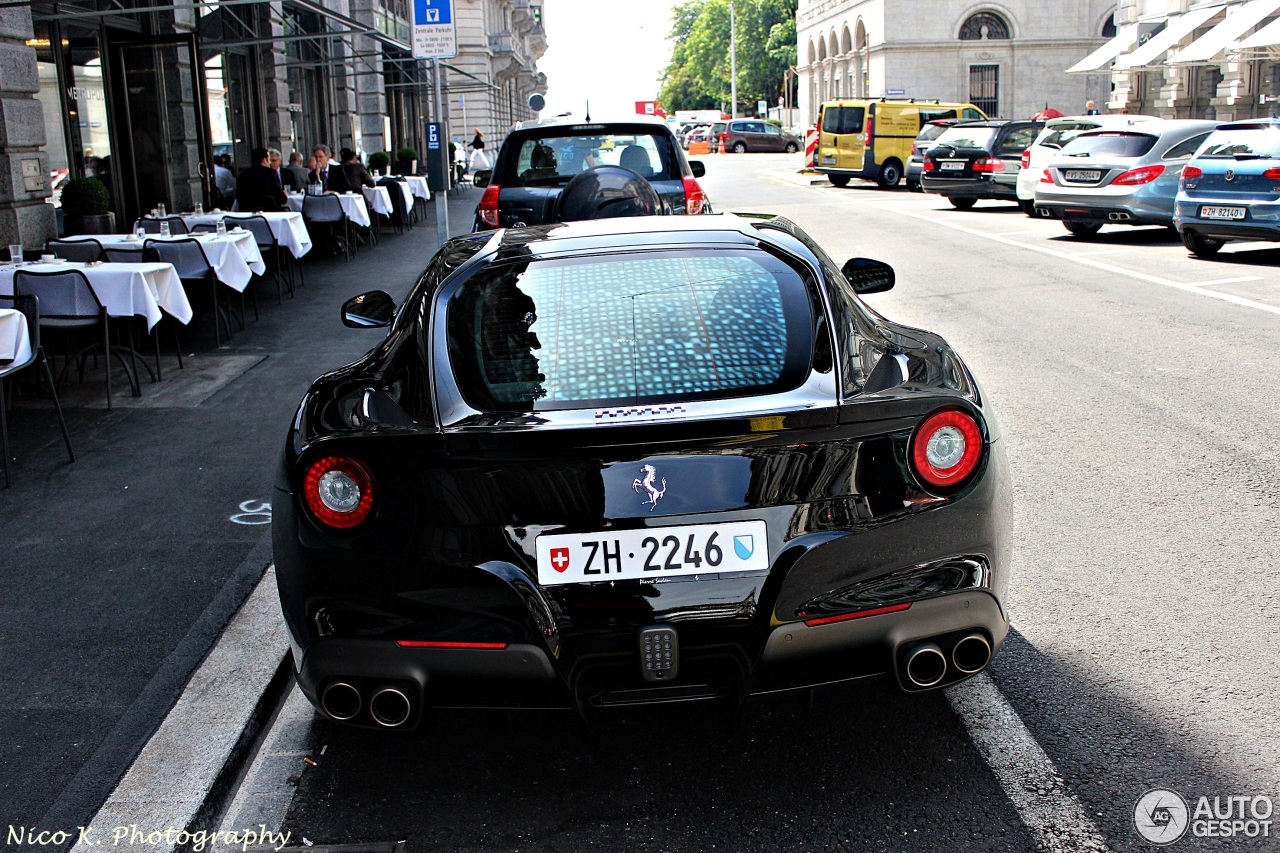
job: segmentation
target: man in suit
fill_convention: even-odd
[[[319,183],[323,191],[345,191],[345,181],[337,177],[338,182],[342,185],[342,189],[330,186],[331,179],[336,178],[339,171],[336,167],[331,170],[331,151],[327,145],[316,145],[313,151],[313,155],[316,161],[316,166],[309,174],[309,184]]]
[[[268,148],[268,166],[277,173],[286,192],[297,191],[301,189],[296,183],[294,174],[289,170],[282,168],[282,157],[281,153],[278,149]]]
[[[301,191],[305,191],[309,177],[309,171],[303,164],[303,158],[301,152],[295,150],[291,153],[288,165],[282,170],[282,174],[287,171],[292,174],[294,178],[293,185],[296,190]]]
[[[341,153],[341,163],[339,169],[335,172],[331,166],[330,175],[330,187],[341,192],[356,192],[362,187],[374,187],[376,184],[366,167],[357,160],[356,154],[352,149],[342,148]],[[336,178],[341,186],[333,186]]]
[[[259,147],[252,150],[251,159],[254,164],[240,174],[236,180],[236,200],[240,211],[285,210],[287,200],[283,189],[279,172],[269,167],[270,157],[268,149]]]

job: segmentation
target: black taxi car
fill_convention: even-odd
[[[839,268],[803,231],[784,219],[725,215],[594,220],[468,235],[446,243],[399,308],[380,290],[354,297],[342,309],[348,326],[387,328],[386,337],[359,361],[319,377],[305,394],[288,433],[273,500],[274,559],[298,683],[312,703],[331,719],[377,728],[412,727],[429,707],[572,707],[583,713],[650,702],[708,700],[735,709],[751,695],[886,674],[909,692],[945,686],[982,671],[1007,635],[1010,481],[998,421],[963,359],[936,334],[890,322],[863,304],[862,295],[893,287],[892,268],[856,257]]]
[[[564,191],[575,179],[586,182],[597,168],[626,169],[648,182],[658,195],[657,214],[698,214],[711,212],[710,204],[697,180],[705,171],[701,161],[688,161],[669,126],[661,120],[638,115],[622,121],[594,122],[562,117],[519,123],[503,141],[491,170],[478,171],[472,181],[485,189],[474,214],[473,231],[551,223],[565,218],[556,206]]]

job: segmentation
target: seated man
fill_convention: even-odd
[[[362,187],[372,187],[377,186],[365,166],[357,160],[355,152],[351,149],[343,148],[340,153],[341,157],[340,168],[334,169],[331,165],[329,173],[329,190],[340,192],[356,192]]]
[[[241,211],[285,210],[287,201],[278,171],[270,168],[269,162],[270,158],[268,149],[259,147],[252,150],[251,157],[254,164],[240,174],[236,180],[235,199]]]

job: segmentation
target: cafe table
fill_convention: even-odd
[[[178,235],[165,238],[155,234],[146,234],[145,241],[163,242],[167,240],[194,239],[200,243],[217,279],[238,292],[244,292],[255,273],[259,275],[265,274],[266,266],[251,232],[246,229],[230,229],[225,235],[212,232]],[[119,246],[125,248],[142,248],[145,242],[132,235],[94,235],[94,239],[106,245]]]
[[[199,225],[216,223],[224,218],[230,228],[234,225],[235,219],[253,216],[261,216],[266,220],[278,244],[282,247],[288,249],[295,258],[301,258],[312,249],[312,240],[300,213],[292,211],[266,211],[255,213],[214,211],[201,214],[183,214],[182,218],[189,228]]]
[[[84,272],[92,289],[111,317],[145,316],[149,331],[161,319],[163,311],[184,324],[189,323],[193,315],[192,308],[184,288],[172,264],[160,262],[132,263],[91,263],[65,261],[52,263],[30,262],[22,264],[21,268],[41,272],[61,271],[75,269]],[[2,264],[0,268],[0,295],[13,295],[15,265]],[[108,237],[116,235],[96,235]]]
[[[384,185],[374,187],[362,187],[362,192],[368,205],[375,213],[387,216],[393,214],[393,206],[388,189]]]
[[[372,221],[363,194],[349,193],[334,193],[339,199],[345,214],[351,222],[358,226],[365,227],[370,227]],[[289,195],[288,204],[291,210],[301,213],[304,195],[299,193]]]
[[[405,176],[409,188],[413,197],[419,198],[424,200],[430,200],[431,196],[426,177],[413,175],[411,176]]]
[[[25,362],[31,357],[30,337],[25,315],[19,310],[8,308],[0,308],[0,367]]]

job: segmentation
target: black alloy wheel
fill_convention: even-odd
[[[968,210],[973,208],[976,203],[976,199],[963,197],[947,197],[947,199],[952,206],[959,210]]]
[[[828,177],[831,184],[837,187],[842,188],[847,186],[850,180],[848,176],[830,175]]]
[[[896,159],[890,159],[883,164],[880,170],[878,182],[882,188],[896,188],[901,180],[903,172],[901,165]]]
[[[1201,236],[1189,231],[1182,231],[1180,234],[1183,245],[1197,257],[1210,257],[1216,254],[1224,245],[1225,241]]]
[[[1073,236],[1083,239],[1090,239],[1097,235],[1102,226],[1100,223],[1080,222],[1068,222],[1064,221],[1063,225]]]

